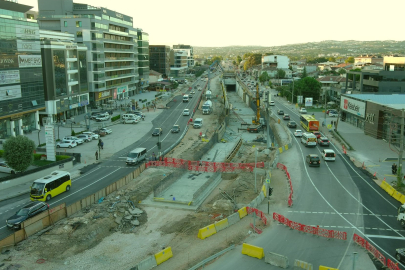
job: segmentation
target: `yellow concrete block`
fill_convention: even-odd
[[[289,149],[287,144],[286,146],[285,144],[285,150],[287,151]]]
[[[267,196],[267,190],[265,185],[262,186],[262,191],[265,197]]]
[[[382,181],[381,185],[379,186],[383,189],[386,190],[387,186],[389,185],[386,181]]]
[[[228,219],[226,218],[227,219],[223,219],[217,222],[215,222],[215,228],[217,232],[227,228],[228,226]]]
[[[238,211],[240,218],[241,219],[247,215],[247,211],[246,207],[244,207],[238,210]]]
[[[283,148],[281,147],[279,148],[278,148],[280,153],[284,152],[283,151]]]
[[[204,239],[216,233],[216,229],[214,224],[212,224],[199,230],[198,237],[198,238],[203,239]]]
[[[340,270],[337,268],[333,268],[320,265],[319,268],[319,270]]]
[[[403,195],[400,199],[399,201],[403,204],[405,203],[405,195]]]
[[[255,246],[244,243],[243,244],[242,251],[241,253],[245,255],[246,255],[260,259],[262,259],[264,256],[264,252],[263,248],[262,248]]]
[[[388,193],[391,197],[395,191],[395,189],[391,186],[389,184],[386,190],[387,194]]]
[[[158,253],[154,254],[157,264],[158,265],[169,259],[174,256],[173,255],[172,252],[171,247],[167,247],[167,248]]]
[[[401,199],[404,195],[401,193],[395,190],[394,191],[394,192],[392,196],[394,198],[398,201],[401,201]]]

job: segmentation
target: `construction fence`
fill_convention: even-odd
[[[306,233],[315,235],[331,239],[347,240],[347,234],[348,233],[339,231],[333,230],[329,230],[318,227],[320,226],[315,227],[306,225],[290,220],[282,215],[279,214],[274,212],[273,215],[273,219],[283,224],[292,229]]]
[[[145,170],[145,166],[143,163],[140,167],[126,176],[93,194],[74,203],[68,206],[64,203],[52,208],[21,223],[21,230],[16,231],[0,241],[0,250],[5,247],[12,246],[26,239],[30,236],[54,224],[60,220],[70,216],[84,208],[96,203],[104,197],[119,189],[140,175]]]
[[[286,166],[280,163],[277,163],[277,168],[283,170],[286,174],[288,181],[290,189],[290,193],[288,199],[288,206],[291,207],[292,207],[293,203],[292,196],[293,198],[293,188],[289,172],[288,171]]]

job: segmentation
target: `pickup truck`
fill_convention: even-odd
[[[262,125],[251,125],[247,127],[247,131],[251,133],[257,133],[262,130]]]

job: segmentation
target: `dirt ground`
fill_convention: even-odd
[[[174,257],[155,269],[186,269],[207,257],[233,244],[239,244],[252,232],[249,225],[252,221],[252,217],[247,217],[231,227],[203,240],[197,239],[198,229],[231,215],[235,210],[251,201],[258,194],[254,192],[254,173],[223,173],[221,183],[210,195],[196,212],[164,208],[142,206],[139,202],[145,199],[153,190],[153,186],[174,171],[166,168],[148,168],[136,180],[106,197],[102,203],[95,204],[56,224],[40,232],[0,255],[0,264],[5,262],[5,269],[102,269],[130,269],[143,259],[171,245]],[[191,149],[198,149],[204,143],[196,139],[201,131],[208,137],[219,122],[218,115],[221,107],[216,105],[216,111],[208,117],[204,116],[206,129],[201,130],[190,128],[181,144],[172,151],[169,156],[186,159]],[[270,199],[271,211],[287,207],[288,186],[285,174],[278,169],[272,171],[271,184],[275,191]],[[255,154],[252,146],[241,147],[241,153],[236,155],[232,162],[254,162]],[[270,162],[275,152],[265,155],[265,145],[256,144],[258,151],[258,161]],[[266,170],[258,170],[257,185],[259,190],[265,178]],[[212,81],[211,90],[220,96],[218,79]],[[260,229],[265,229],[264,224],[257,222]],[[196,117],[202,112],[198,111]],[[273,226],[271,222],[267,227]],[[271,215],[267,219],[271,221]]]

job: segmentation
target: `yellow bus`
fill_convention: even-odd
[[[315,119],[315,117],[311,115],[301,115],[300,119],[300,123],[303,128],[308,132],[318,131],[319,129],[319,121]]]
[[[71,187],[71,177],[69,173],[64,171],[55,171],[51,173],[51,174],[41,178],[34,181],[31,187],[30,198],[33,201],[48,201],[52,198],[66,191],[69,191]]]

